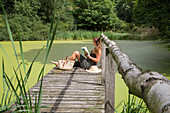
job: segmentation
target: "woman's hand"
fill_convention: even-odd
[[[90,59],[92,58],[89,54],[88,56],[86,51],[85,54],[85,56]]]

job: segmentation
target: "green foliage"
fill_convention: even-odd
[[[169,23],[170,16],[169,11],[170,9],[169,4],[169,0],[151,0],[146,1],[140,0],[136,0],[135,3],[135,5],[133,11],[133,21],[136,25],[152,27],[153,26],[159,29],[159,30],[161,34],[161,38],[164,39],[168,39],[169,37],[169,31],[170,21]]]
[[[62,0],[59,0],[58,1],[58,5],[56,2],[53,2],[58,0],[56,0],[47,0],[49,1],[45,0],[38,0],[40,3],[40,7],[39,14],[42,20],[44,20],[46,22],[51,22],[52,17],[52,13],[54,10],[55,5],[59,10],[59,8],[56,6],[59,6],[59,4],[61,8],[61,3],[59,2]]]
[[[12,78],[8,78],[10,77],[6,73],[5,65],[4,58],[2,58],[2,67],[3,87],[3,95],[1,98],[0,108],[0,112],[10,112],[9,110],[15,109],[15,112],[22,112],[27,113],[34,112],[39,113],[41,108],[44,107],[50,107],[48,106],[41,106],[42,96],[42,87],[44,72],[47,61],[48,56],[51,49],[58,24],[58,20],[54,27],[54,31],[53,28],[53,26],[54,18],[53,18],[48,36],[46,47],[46,53],[44,57],[44,62],[41,70],[39,74],[37,82],[41,77],[41,81],[39,91],[38,90],[39,95],[37,98],[37,93],[35,93],[35,103],[37,104],[33,105],[29,90],[27,93],[28,87],[28,86],[27,82],[31,73],[34,62],[38,56],[40,52],[44,47],[39,51],[33,60],[31,64],[28,69],[27,71],[26,69],[26,65],[24,57],[23,49],[22,45],[20,32],[18,32],[19,45],[21,57],[22,61],[20,63],[17,55],[15,46],[14,41],[10,27],[5,11],[2,4],[1,4],[3,11],[7,29],[13,48],[14,54],[15,52],[15,57],[18,65],[14,66],[5,50],[1,44],[0,43],[0,48],[1,48],[8,59],[9,60],[12,67],[7,69],[9,72],[10,68],[15,73],[11,73],[9,74],[14,74],[13,77],[17,80],[13,81]],[[14,104],[15,102],[15,106],[10,106]],[[23,68],[20,67],[23,66]]]
[[[66,0],[39,0],[40,4],[41,4],[39,12],[39,15],[43,21],[47,22],[45,23],[51,22],[52,18],[51,12],[54,12],[54,7],[56,10],[56,16],[57,18],[55,19],[60,18],[60,22],[58,28],[60,30],[70,30],[74,29],[74,19],[71,9],[72,9],[71,6],[71,2],[66,2]],[[64,8],[63,6],[62,8],[63,4],[65,4]]]
[[[135,27],[153,27],[158,28],[160,36],[159,38],[164,39],[168,41],[170,36],[169,23],[169,12],[168,0],[161,1],[161,0],[148,1],[134,0],[74,0],[32,0],[34,1],[28,0],[2,0],[6,10],[9,17],[9,21],[11,25],[12,32],[15,40],[17,40],[17,27],[21,33],[22,40],[43,40],[47,38],[46,35],[48,31],[49,25],[52,19],[52,14],[54,11],[56,16],[55,20],[60,19],[57,30],[65,32],[66,31],[73,31],[74,35],[74,36],[66,34],[61,38],[66,40],[66,36],[70,36],[68,38],[72,37],[74,39],[85,39],[88,37],[82,33],[80,34],[75,33],[74,31],[81,29],[83,30],[102,31],[109,30],[123,33],[124,31],[129,32]],[[150,37],[153,35],[149,35],[144,33],[138,34],[133,35],[133,38],[129,35],[125,37],[121,35],[123,38],[120,39],[147,39],[146,36],[150,39],[157,39],[158,36]],[[4,20],[0,16],[0,40],[9,40],[9,35],[8,37],[7,31],[4,27]],[[66,6],[62,7],[64,3]],[[2,12],[0,9],[0,15]],[[82,36],[84,38],[78,38]]]
[[[113,1],[109,0],[97,0],[99,1],[93,0],[73,0],[74,4],[74,9],[73,11],[77,26],[77,28],[81,29],[96,30],[107,30],[116,29],[120,29],[123,27],[121,26],[124,22],[120,20],[119,19],[118,17],[117,19],[115,7],[116,5]]]
[[[129,100],[125,101],[124,100],[123,109],[121,113],[147,113],[148,111],[148,109],[144,103],[143,100],[139,99],[139,98],[134,96],[133,94],[133,96],[129,94],[128,99]],[[117,109],[119,106],[116,107],[116,108]],[[119,104],[120,105],[123,101]]]
[[[133,11],[132,13],[133,7],[133,2],[127,2],[127,0],[117,0],[117,4],[116,7],[117,11],[117,15],[120,19],[129,23],[133,22],[132,21],[132,19]]]
[[[39,20],[38,11],[40,8],[40,3],[36,0],[23,0],[19,1],[15,0],[14,3],[14,13],[17,14],[22,14],[22,15],[30,18],[31,19],[35,19]]]
[[[48,24],[44,25],[41,21],[35,20],[34,21],[29,18],[30,17],[24,16],[21,14],[14,14],[9,16],[9,21],[11,29],[14,39],[14,40],[18,40],[18,30],[22,33],[20,34],[22,38],[22,40],[43,40],[47,39],[47,37],[49,26]],[[9,36],[7,32],[7,29],[4,28],[1,32],[0,30],[0,34],[2,37],[1,36],[0,40],[9,40]]]
[[[2,3],[4,7],[4,10],[5,8],[8,13],[13,13],[14,3],[15,0],[1,0]],[[3,10],[0,10],[1,15],[3,12]],[[2,9],[2,6],[0,4],[0,9]]]
[[[65,39],[63,40],[70,39],[77,40],[88,39],[92,39],[93,37],[100,36],[101,32],[97,32],[96,30],[96,32],[92,31],[88,31],[80,30],[77,31],[77,30],[73,31],[57,31],[55,39]]]
[[[91,39],[94,37],[98,36],[99,38],[102,32],[108,37],[110,38],[108,39],[115,40],[153,40],[154,33],[153,35],[151,35],[147,32],[146,31],[145,35],[138,33],[126,33],[120,32],[121,33],[116,32],[108,31],[103,32],[105,31],[94,31],[80,30],[77,30],[73,31],[57,31],[55,38],[56,40],[61,39],[68,40],[66,39],[76,40]]]
[[[5,31],[6,26],[5,28],[5,22],[1,14],[0,15],[0,41],[3,40],[5,40],[4,36],[5,37],[7,35],[8,35]]]
[[[0,16],[0,32],[4,27],[5,29],[5,21],[3,19],[1,13]]]

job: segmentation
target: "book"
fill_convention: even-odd
[[[90,54],[86,46],[82,47],[82,50],[88,54],[86,55],[90,55]]]

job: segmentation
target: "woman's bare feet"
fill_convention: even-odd
[[[58,62],[51,61],[51,63],[56,64],[54,65],[58,66]]]

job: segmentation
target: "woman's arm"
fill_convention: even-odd
[[[101,50],[98,50],[98,53],[96,54],[96,58],[92,57],[89,55],[88,56],[85,52],[85,56],[90,59],[94,62],[98,63],[100,61],[101,55]]]

